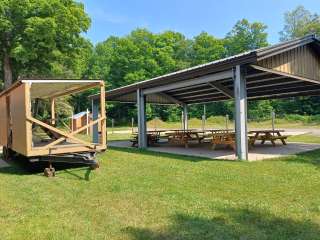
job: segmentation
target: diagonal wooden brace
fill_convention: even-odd
[[[91,126],[96,124],[102,120],[104,120],[104,117],[102,117],[98,119],[78,129],[77,130],[70,133],[69,136],[73,136],[78,133],[79,133],[84,130],[90,127]],[[63,141],[66,140],[66,137],[62,137],[58,139],[43,147],[49,148],[53,146],[58,144]]]
[[[82,131],[88,127],[92,125],[96,124],[100,121],[104,119],[103,117],[96,120],[85,126],[84,126],[76,131],[75,131],[71,133],[67,133],[49,125],[39,120],[32,117],[28,117],[27,120],[31,122],[35,123],[43,127],[59,134],[63,136],[55,141],[45,146],[43,146],[43,148],[47,148],[57,144],[65,140],[65,139],[69,138],[90,148],[95,148],[95,145],[91,143],[84,141],[73,136],[74,135]]]

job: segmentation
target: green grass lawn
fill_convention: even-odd
[[[316,136],[311,134],[300,134],[302,135],[290,136],[288,139],[289,142],[295,142],[312,143],[320,143],[320,136]]]
[[[101,168],[90,172],[87,167],[59,170],[55,178],[44,178],[41,173],[29,173],[16,166],[0,168],[0,240],[15,239],[127,239],[137,240],[148,239],[156,240],[165,239],[289,239],[320,239],[320,150],[290,158],[257,162],[244,162],[218,161],[133,150],[111,149],[100,155]]]
[[[292,120],[276,118],[275,123],[275,127],[279,129],[308,129],[313,128],[320,129],[320,124],[317,122],[305,122],[296,120]],[[163,121],[158,119],[154,119],[147,122],[148,129],[155,129],[153,128],[162,129],[181,129],[181,122],[173,122]],[[214,116],[208,118],[206,122],[206,129],[226,128],[226,121],[225,117],[221,116]],[[271,119],[270,120],[258,121],[248,121],[248,127],[251,129],[271,129],[272,126]],[[198,129],[202,128],[202,120],[195,118],[190,118],[188,124],[190,129],[194,128]],[[114,131],[133,131],[131,126],[128,122],[128,126],[118,126],[113,128]],[[228,126],[229,128],[234,129],[234,122],[230,119]],[[111,131],[111,127],[109,123],[108,127],[108,131]],[[134,126],[134,131],[136,131],[138,127]]]

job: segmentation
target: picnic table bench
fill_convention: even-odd
[[[226,145],[227,147],[231,147],[234,151],[236,147],[235,140],[235,133],[230,131],[217,131],[212,134],[212,139],[211,144],[212,142],[212,148],[215,149],[219,145]]]
[[[159,142],[161,136],[160,136],[162,132],[166,132],[163,130],[154,130],[152,131],[148,131],[147,134],[147,145],[149,146],[153,145],[158,142]],[[130,141],[132,143],[132,147],[137,147],[138,143],[138,133],[133,133],[131,138]]]
[[[281,132],[284,132],[284,130],[255,130],[253,131],[249,131],[249,134],[254,134],[248,136],[249,140],[249,144],[250,146],[254,146],[255,142],[258,140],[262,141],[261,142],[261,144],[263,144],[267,141],[270,141],[274,147],[276,145],[275,141],[280,140],[284,146],[285,144],[286,146],[286,142],[285,140],[289,137],[285,135],[281,135]]]
[[[189,147],[189,142],[195,140],[199,142],[197,143],[201,143],[204,138],[203,133],[204,135],[204,131],[190,130],[171,130],[165,134],[168,137],[168,141],[169,143],[180,144],[184,145],[185,149]]]

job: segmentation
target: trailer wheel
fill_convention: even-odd
[[[100,166],[99,162],[97,162],[95,163],[91,165],[90,164],[90,169],[93,170],[94,170],[100,167]]]
[[[11,159],[12,159],[12,158],[14,154],[14,152],[9,148],[5,146],[3,146],[3,154],[2,152],[3,158],[6,162],[7,161]]]
[[[53,168],[45,168],[44,171],[44,176],[49,177],[54,177],[55,175],[55,169]]]

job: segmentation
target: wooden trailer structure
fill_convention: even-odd
[[[104,82],[99,80],[40,80],[27,79],[20,80],[14,84],[8,89],[0,93],[0,143],[3,147],[3,151],[4,157],[9,157],[14,154],[18,154],[32,159],[52,161],[57,160],[57,161],[78,162],[82,159],[84,163],[85,160],[92,161],[92,157],[95,152],[106,150],[106,124],[105,101],[105,91]],[[99,106],[92,105],[93,119],[89,124],[71,132],[57,128],[56,125],[55,102],[57,98],[81,92],[92,88],[100,88],[100,101],[95,101],[94,104],[100,104],[100,114],[99,111]],[[51,113],[51,118],[47,120],[39,120],[33,115],[32,108],[32,102],[36,99],[46,100],[50,102]],[[38,126],[50,134],[52,138],[44,142],[38,142],[33,139],[33,126]],[[89,127],[94,129],[92,141],[90,142],[77,137],[78,133]],[[101,133],[98,132],[98,124],[101,125]]]

